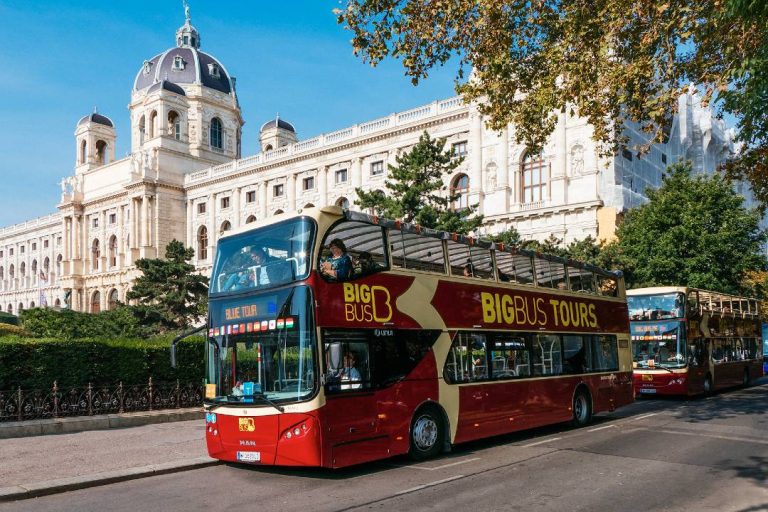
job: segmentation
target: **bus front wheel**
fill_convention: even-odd
[[[410,442],[410,450],[409,454],[412,459],[419,461],[428,459],[433,457],[440,453],[443,445],[444,431],[442,418],[439,412],[433,407],[426,407],[419,410],[414,417],[411,425]]]
[[[592,414],[591,405],[588,392],[582,389],[576,391],[573,400],[573,417],[571,423],[574,427],[582,427],[590,423]]]
[[[712,379],[709,373],[705,377],[703,386],[704,390],[704,396],[708,396],[712,394]]]

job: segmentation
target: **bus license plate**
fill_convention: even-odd
[[[260,452],[245,452],[237,451],[237,460],[243,462],[260,462]]]
[[[642,388],[638,391],[640,391],[640,393],[651,394],[653,394],[657,392],[658,391],[654,388]]]

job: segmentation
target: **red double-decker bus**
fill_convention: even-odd
[[[687,395],[708,394],[716,390],[740,385],[745,386],[762,375],[760,303],[756,299],[685,287],[657,287],[628,290],[627,298],[631,323],[635,391],[639,395]]]
[[[331,207],[307,209],[292,216],[281,215],[220,238],[211,280],[206,361],[206,440],[210,456],[223,460],[270,465],[341,467],[407,453],[418,459],[432,457],[456,443],[559,422],[588,423],[593,413],[612,410],[633,401],[629,328],[622,275],[574,262]]]

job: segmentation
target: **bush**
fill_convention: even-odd
[[[4,323],[0,323],[0,337],[8,336],[12,335],[19,336],[28,336],[29,334],[21,327],[14,325]]]
[[[199,337],[186,338],[177,344],[177,368],[170,368],[170,345],[173,335],[145,339],[122,338],[105,340],[91,338],[66,340],[25,338],[13,336],[0,338],[0,390],[10,390],[20,386],[24,389],[49,389],[56,380],[59,387],[83,386],[90,382],[95,386],[114,385],[122,381],[124,385],[145,384],[151,376],[155,382],[168,382],[178,380],[183,383],[199,383],[203,377],[203,359],[206,339]]]
[[[152,328],[143,325],[135,313],[135,307],[121,305],[115,309],[94,314],[82,313],[70,310],[63,310],[59,311],[45,308],[35,308],[21,312],[21,320],[23,328],[33,336],[69,340],[88,338],[141,338],[150,336],[153,332]]]

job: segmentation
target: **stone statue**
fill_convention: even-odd
[[[487,166],[487,180],[488,190],[491,191],[495,190],[497,185],[497,167],[494,162]]]
[[[583,147],[579,144],[575,144],[571,149],[571,175],[581,175],[584,171],[584,152]]]
[[[133,174],[140,175],[141,173],[141,153],[131,153],[131,171]]]
[[[183,4],[185,13],[185,18],[187,22],[190,22],[190,9],[188,3],[187,4],[186,0],[183,0]]]

